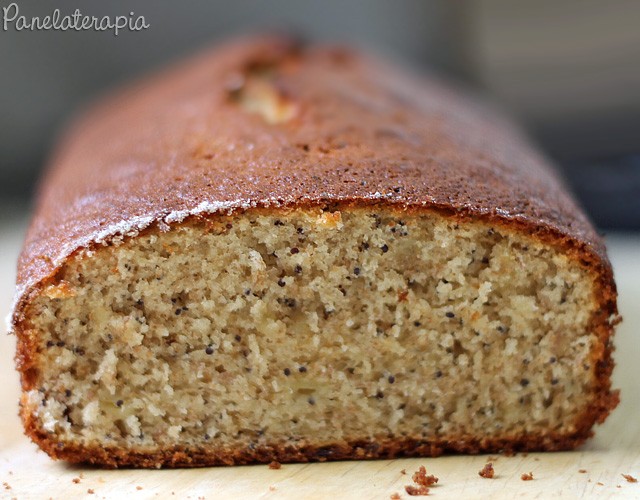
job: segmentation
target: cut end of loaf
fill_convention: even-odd
[[[18,340],[33,343],[37,352],[23,362],[23,414],[28,432],[54,457],[112,465],[191,465],[437,454],[443,451],[479,452],[511,449],[567,449],[586,439],[594,422],[605,417],[616,401],[601,373],[611,364],[610,349],[598,332],[597,276],[578,259],[531,236],[477,220],[460,220],[433,212],[344,208],[337,210],[250,211],[189,220],[166,231],[154,230],[75,255],[28,305]]]

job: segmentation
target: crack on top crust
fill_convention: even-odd
[[[291,120],[299,113],[299,104],[283,84],[282,75],[297,67],[301,56],[302,44],[292,41],[281,46],[275,46],[275,53],[263,53],[258,55],[246,62],[241,70],[232,74],[227,80],[227,88],[229,100],[237,105],[246,112],[258,114],[269,124],[281,124]]]

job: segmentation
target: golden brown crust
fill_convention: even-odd
[[[41,188],[36,211],[19,261],[18,284],[21,299],[41,280],[52,275],[74,249],[168,218],[175,219],[182,213],[262,206],[273,207],[352,201],[411,207],[435,207],[521,222],[533,228],[547,228],[581,243],[607,264],[603,243],[542,157],[528,146],[512,125],[477,102],[457,95],[432,81],[413,78],[379,61],[347,51],[323,47],[306,49],[282,39],[259,39],[233,44],[203,55],[102,101],[77,121],[59,148]],[[258,114],[245,112],[233,98],[233,82],[249,78],[256,67],[270,67],[275,74],[273,85],[297,103],[297,113],[285,123],[269,123]],[[23,307],[17,307],[15,320]]]
[[[80,251],[141,231],[162,231],[166,226],[220,213],[317,207],[332,209],[367,206],[415,212],[434,211],[449,217],[482,221],[527,234],[558,248],[585,267],[597,283],[595,301],[599,306],[590,326],[601,342],[592,354],[598,380],[590,407],[572,435],[518,436],[505,440],[476,440],[468,436],[445,442],[382,440],[375,443],[340,443],[320,448],[304,445],[271,446],[254,450],[174,450],[152,453],[59,446],[24,412],[26,432],[55,458],[117,466],[191,466],[212,464],[432,455],[450,451],[476,453],[500,449],[527,450],[571,449],[586,440],[594,423],[603,421],[619,399],[610,388],[612,335],[617,316],[615,283],[602,241],[545,161],[507,123],[476,102],[457,95],[431,81],[417,80],[370,58],[331,48],[304,48],[283,39],[260,39],[237,43],[203,55],[103,101],[77,122],[58,152],[40,192],[38,205],[19,261],[17,298],[12,323],[18,337],[17,360],[24,392],[34,388],[37,376],[38,344],[25,313],[31,300],[48,284],[56,284],[56,274],[68,259]],[[238,84],[265,70],[275,91],[292,106],[283,121],[271,121],[242,109],[237,101]]]

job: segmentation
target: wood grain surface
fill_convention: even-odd
[[[14,338],[5,334],[5,324],[0,329],[0,499],[128,498],[134,500],[161,498],[197,499],[230,498],[323,498],[389,498],[396,492],[403,498],[411,498],[403,487],[412,484],[411,475],[421,465],[440,478],[438,484],[430,489],[430,495],[437,498],[640,498],[640,483],[627,482],[623,473],[640,479],[640,235],[617,235],[607,240],[620,292],[619,306],[624,319],[618,330],[614,385],[622,390],[622,403],[605,424],[597,429],[596,436],[578,451],[561,453],[520,454],[512,457],[498,456],[449,456],[436,458],[303,464],[284,464],[277,471],[265,466],[220,467],[190,470],[110,470],[73,466],[51,460],[24,436],[17,414],[18,379],[13,367]],[[25,228],[21,220],[0,226],[0,314],[5,318],[12,301],[15,261]],[[495,479],[482,479],[477,473],[489,459],[494,463]],[[533,481],[522,481],[521,474],[533,472]]]

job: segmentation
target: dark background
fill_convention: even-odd
[[[122,32],[117,38],[110,32],[58,32],[3,31],[0,17],[0,198],[6,206],[25,206],[58,133],[77,108],[109,88],[227,36],[256,31],[288,28],[313,40],[343,41],[367,47],[418,68],[432,68],[466,84],[477,87],[521,120],[544,150],[559,164],[573,189],[598,225],[607,228],[640,229],[640,2],[619,0],[605,2],[598,0],[278,0],[210,1],[104,0],[43,1],[17,0],[21,15],[43,17],[59,7],[64,15],[80,8],[84,15],[144,15],[151,28],[140,32]],[[0,9],[12,2],[0,0]]]

